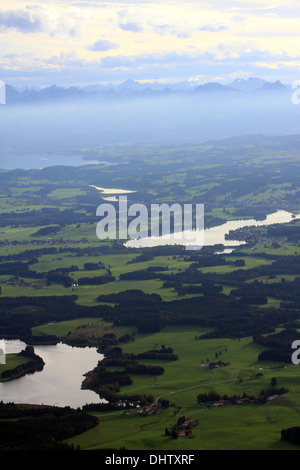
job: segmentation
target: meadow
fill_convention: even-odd
[[[6,354],[5,359],[5,364],[0,364],[0,382],[4,382],[7,380],[11,380],[9,379],[5,379],[1,378],[2,373],[9,370],[13,369],[19,366],[27,363],[30,362],[30,358],[26,357],[17,355],[19,354]]]
[[[171,406],[159,414],[143,417],[134,410],[127,414],[120,412],[95,413],[99,420],[99,426],[68,441],[85,449],[113,448],[165,450],[197,450],[230,449],[240,450],[269,449],[292,449],[296,447],[280,441],[280,429],[298,424],[299,420],[300,399],[299,366],[290,365],[282,369],[272,369],[274,362],[258,362],[257,357],[262,348],[252,342],[252,338],[211,340],[196,340],[194,335],[201,335],[204,331],[200,329],[189,327],[167,328],[156,334],[137,336],[135,341],[124,346],[124,351],[137,353],[162,345],[171,346],[180,358],[172,363],[165,361],[154,361],[164,367],[165,373],[160,377],[133,376],[133,385],[122,388],[122,393],[130,394],[146,392],[170,400]],[[279,397],[265,404],[229,405],[218,407],[197,404],[197,394],[213,391],[220,394],[243,396],[244,392],[258,396],[261,391],[270,388],[273,376],[280,387],[288,387],[289,391],[284,397]],[[199,420],[199,425],[193,429],[194,439],[179,438],[173,439],[164,435],[165,428],[172,428],[180,416],[191,417]],[[214,361],[216,352],[221,360],[230,362],[230,366],[211,370],[203,365],[209,360]]]

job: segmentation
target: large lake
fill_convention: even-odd
[[[69,166],[75,166],[75,167],[87,165],[97,165],[101,164],[110,165],[116,165],[114,163],[103,161],[84,160],[82,155],[73,155],[47,154],[37,154],[15,155],[15,154],[3,157],[0,153],[0,169],[9,170],[13,170],[17,168],[26,170],[33,169],[42,169],[47,167],[60,165]]]
[[[60,343],[53,346],[38,346],[34,347],[36,353],[44,360],[45,364],[43,370],[8,382],[4,382],[0,383],[0,401],[7,402],[63,406],[80,407],[88,403],[96,403],[105,402],[105,400],[100,399],[98,395],[92,391],[81,389],[81,385],[84,378],[83,374],[93,369],[104,356],[98,353],[95,348],[76,348]],[[6,349],[6,353],[18,353],[27,346],[22,342],[17,340],[5,341]]]
[[[246,220],[235,220],[229,221],[219,226],[214,227],[197,232],[184,231],[166,236],[135,239],[129,240],[125,245],[130,248],[145,248],[166,245],[181,245],[185,246],[189,249],[199,249],[199,247],[204,246],[224,245],[226,247],[233,247],[243,245],[245,242],[237,240],[226,240],[226,236],[231,231],[247,227],[267,226],[275,224],[279,224],[288,223],[296,219],[300,219],[300,215],[295,216],[288,212],[281,210],[269,215],[263,220],[248,219]]]

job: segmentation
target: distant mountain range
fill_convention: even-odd
[[[200,85],[188,81],[184,81],[176,84],[146,83],[141,83],[131,79],[127,80],[123,83],[116,85],[111,84],[105,85],[98,84],[81,87],[72,86],[67,88],[54,85],[44,88],[33,87],[18,89],[6,84],[6,104],[39,103],[50,101],[78,100],[87,99],[114,99],[123,97],[148,96],[158,96],[174,94],[188,94],[195,93],[208,96],[212,95],[225,95],[232,94],[238,96],[242,93],[247,94],[260,92],[267,93],[269,92],[282,93],[290,92],[291,87],[287,85],[283,85],[280,81],[272,82],[268,82],[262,79],[252,77],[246,80],[244,79],[236,79],[229,85],[225,85],[215,82],[211,82]]]

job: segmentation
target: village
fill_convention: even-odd
[[[19,241],[21,240],[10,240],[6,239],[0,241],[0,247],[6,248],[10,247],[21,246],[50,245],[61,245],[70,244],[77,245],[88,244],[88,239],[84,237],[76,240],[74,239],[52,238],[41,239],[25,240]],[[6,233],[4,232],[0,232],[1,234]]]
[[[20,278],[16,276],[8,279],[2,279],[0,280],[0,284],[5,285],[9,285],[15,287],[29,288],[42,289],[46,288],[46,285],[42,284],[38,284],[32,283],[27,282]]]
[[[165,436],[170,436],[175,439],[179,437],[193,438],[196,436],[192,432],[192,428],[199,424],[199,420],[190,417],[184,418],[186,417],[181,417],[177,420],[177,424],[170,431],[167,427],[165,430]],[[163,404],[157,403],[159,404],[154,404],[142,407],[138,409],[137,413],[142,416],[151,416],[155,414],[163,412],[164,408]],[[130,412],[125,412],[125,414],[130,414]]]

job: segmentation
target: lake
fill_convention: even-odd
[[[93,369],[97,365],[98,361],[103,359],[103,355],[98,353],[95,348],[77,348],[60,343],[53,346],[34,346],[35,353],[41,357],[45,363],[43,370],[8,382],[4,382],[0,383],[0,400],[7,402],[63,406],[70,406],[74,408],[80,407],[88,403],[98,403],[107,401],[100,398],[95,392],[88,390],[81,390],[81,385],[84,378],[83,374]],[[6,354],[19,352],[27,346],[22,342],[18,340],[5,341],[6,349]]]
[[[102,194],[109,194],[118,195],[135,193],[137,191],[128,190],[124,189],[110,188],[105,188],[92,185],[89,187],[91,187],[97,190]],[[117,197],[115,196],[113,200],[114,202],[118,201]]]
[[[104,161],[88,160],[84,160],[83,155],[71,155],[49,154],[9,155],[4,157],[0,155],[0,169],[7,170],[22,169],[26,170],[33,169],[42,169],[48,167],[64,165],[65,166],[75,166],[75,167],[87,165],[116,165],[117,163],[110,162]]]
[[[187,249],[198,249],[203,246],[208,246],[223,245],[226,247],[232,247],[244,245],[245,242],[237,240],[226,240],[226,236],[230,232],[241,228],[250,227],[267,226],[275,224],[279,224],[288,223],[296,219],[300,219],[300,214],[294,218],[293,214],[286,211],[281,210],[267,216],[264,220],[247,219],[245,220],[235,220],[229,221],[221,225],[210,228],[197,232],[186,231],[180,232],[166,236],[156,237],[150,237],[130,240],[125,243],[125,246],[131,248],[139,248],[160,246],[167,245],[182,245],[187,247]]]

